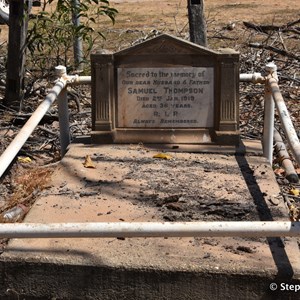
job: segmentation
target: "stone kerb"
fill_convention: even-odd
[[[239,71],[239,56],[237,52],[226,48],[221,51],[214,51],[169,35],[164,34],[155,38],[113,54],[95,54],[91,55],[92,65],[92,139],[93,143],[154,143],[171,144],[175,143],[184,144],[220,144],[235,145],[239,142],[238,119],[239,98],[238,93]]]

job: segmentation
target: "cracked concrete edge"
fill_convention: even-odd
[[[0,286],[6,288],[0,290],[1,299],[9,295],[8,291],[14,291],[26,299],[99,299],[103,300],[118,299],[183,299],[210,299],[298,299],[297,294],[293,292],[272,292],[269,287],[272,282],[278,283],[287,282],[287,277],[272,276],[268,274],[252,275],[242,273],[232,274],[217,272],[208,272],[198,273],[181,271],[177,272],[162,271],[160,270],[116,268],[93,266],[92,267],[55,265],[51,264],[41,264],[38,273],[35,264],[20,262],[9,262],[5,264],[1,263],[1,273]],[[291,284],[300,284],[299,278],[288,281]],[[30,294],[30,298],[25,297]]]

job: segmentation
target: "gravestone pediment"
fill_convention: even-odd
[[[237,144],[239,140],[238,122],[239,112],[238,84],[239,80],[239,54],[232,50],[214,51],[167,34],[163,34],[134,46],[112,54],[95,54],[91,56],[92,66],[92,136],[93,142],[106,143],[153,143],[172,144],[176,143],[191,144]]]
[[[142,43],[116,53],[117,56],[132,55],[161,55],[165,54],[176,55],[180,54],[193,55],[191,54],[198,55],[215,55],[219,53],[190,42],[184,41],[180,39],[167,34],[162,34],[150,40],[143,42]]]

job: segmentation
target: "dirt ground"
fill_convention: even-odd
[[[108,19],[101,16],[94,28],[99,28],[105,33],[106,39],[99,42],[99,45],[95,48],[106,48],[115,50],[126,47],[129,44],[143,38],[154,30],[162,32],[167,32],[181,37],[186,38],[188,34],[188,21],[187,0],[170,0],[166,1],[156,0],[109,0],[110,4],[119,11],[114,27]],[[220,37],[214,36],[229,24],[234,23],[236,28],[231,32],[227,32],[228,37],[237,37],[244,38],[245,32],[242,22],[245,21],[262,24],[269,24],[282,25],[295,20],[299,19],[300,1],[280,1],[275,4],[269,0],[263,1],[255,0],[249,1],[245,0],[236,2],[228,0],[211,0],[205,2],[205,14],[207,25],[209,42],[210,46],[218,45],[223,43],[232,45],[237,43],[232,43],[226,39],[220,42]],[[1,30],[0,37],[1,42],[7,41],[8,26],[4,25],[0,25]],[[33,14],[41,9],[39,8],[33,8]],[[56,0],[51,5],[51,10],[55,7]]]
[[[127,44],[138,41],[148,35],[154,30],[165,32],[184,38],[188,38],[188,21],[187,0],[171,0],[167,1],[155,0],[113,0],[109,2],[119,11],[116,19],[116,23],[112,28],[110,24],[105,22],[107,33],[107,39],[98,45],[104,48],[122,48]],[[249,33],[245,31],[243,21],[252,22],[258,24],[271,24],[282,25],[299,18],[300,5],[299,1],[279,2],[275,4],[269,0],[263,2],[258,0],[248,1],[246,0],[237,2],[228,0],[223,1],[217,0],[205,1],[205,15],[207,23],[208,37],[208,42],[210,47],[228,46],[233,47],[237,46]],[[235,23],[234,31],[230,31],[222,30],[230,23]],[[219,37],[227,36],[223,39]]]
[[[152,218],[168,221],[209,221],[268,220],[267,210],[257,204],[258,198],[271,204],[270,199],[279,195],[279,190],[274,188],[268,178],[275,178],[266,161],[262,157],[257,157],[261,164],[254,162],[250,167],[243,157],[226,154],[210,154],[175,152],[161,152],[153,145],[153,147],[140,145],[112,145],[91,147],[80,145],[71,146],[66,158],[63,159],[62,164],[53,174],[53,186],[43,192],[43,197],[50,195],[66,195],[76,201],[88,197],[97,198],[101,202],[113,206],[115,201],[119,203],[130,203],[144,209],[144,219],[153,213]],[[277,219],[286,217],[282,212],[283,206],[274,205],[272,209],[272,216]],[[107,221],[113,211],[109,213],[105,210],[98,214],[100,220]],[[84,160],[87,154],[91,158],[93,168],[84,168]],[[166,159],[154,158],[158,154],[165,154]],[[120,213],[122,219],[122,213],[127,216],[125,204]],[[259,181],[263,181],[259,191],[256,185]],[[66,178],[62,185],[61,178]]]
[[[279,2],[275,4],[269,0],[263,2],[258,0],[249,1],[245,0],[236,2],[228,0],[212,0],[208,1],[204,1],[205,5],[205,15],[209,25],[214,21],[222,25],[230,22],[234,22],[238,23],[243,21],[269,23],[285,22],[298,16],[299,18],[299,11],[300,5],[299,1]],[[161,26],[160,29],[164,26],[172,30],[171,24],[177,20],[179,28],[187,23],[187,0],[170,0],[166,1],[154,0],[112,0],[109,2],[119,10],[119,15],[116,21],[117,29],[121,23],[126,22],[129,27],[136,27],[136,29],[151,27],[155,25]],[[124,30],[127,27],[122,26]]]

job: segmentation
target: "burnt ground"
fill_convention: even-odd
[[[160,152],[143,145],[122,145],[101,146],[94,154],[92,149],[84,148],[74,145],[71,152],[60,167],[52,174],[52,187],[43,191],[41,196],[58,195],[67,195],[75,200],[81,200],[90,196],[100,202],[120,201],[144,208],[146,218],[150,218],[148,208],[154,213],[152,217],[165,221],[254,221],[286,218],[287,209],[283,209],[282,204],[274,203],[274,199],[279,196],[279,189],[276,189],[268,179],[274,180],[274,176],[266,162],[258,166],[256,162],[251,167],[244,156],[173,152],[163,152],[170,159],[161,159],[153,157]],[[82,164],[88,154],[95,168],[84,168]],[[68,177],[63,184],[56,182],[58,178]],[[103,216],[103,212],[99,213],[99,222]],[[265,161],[258,156],[261,162]],[[268,204],[272,207],[271,212]],[[263,182],[258,186],[259,181]],[[66,171],[61,170],[65,167]]]
[[[241,174],[239,167],[228,162],[231,159],[225,155],[220,157],[224,164],[220,164],[219,159],[212,159],[212,161],[206,157],[193,154],[186,155],[185,158],[180,159],[180,155],[177,154],[175,159],[161,161],[148,157],[123,158],[116,162],[121,168],[124,164],[129,165],[129,171],[123,180],[137,182],[142,181],[134,199],[136,203],[157,208],[158,214],[166,221],[181,221],[204,220],[210,221],[217,220],[231,221],[236,220],[253,220],[257,219],[257,213],[252,197],[249,193],[246,186],[236,181],[236,174]],[[98,155],[95,160],[110,162],[112,160],[102,155]],[[126,200],[129,196],[123,195]]]

